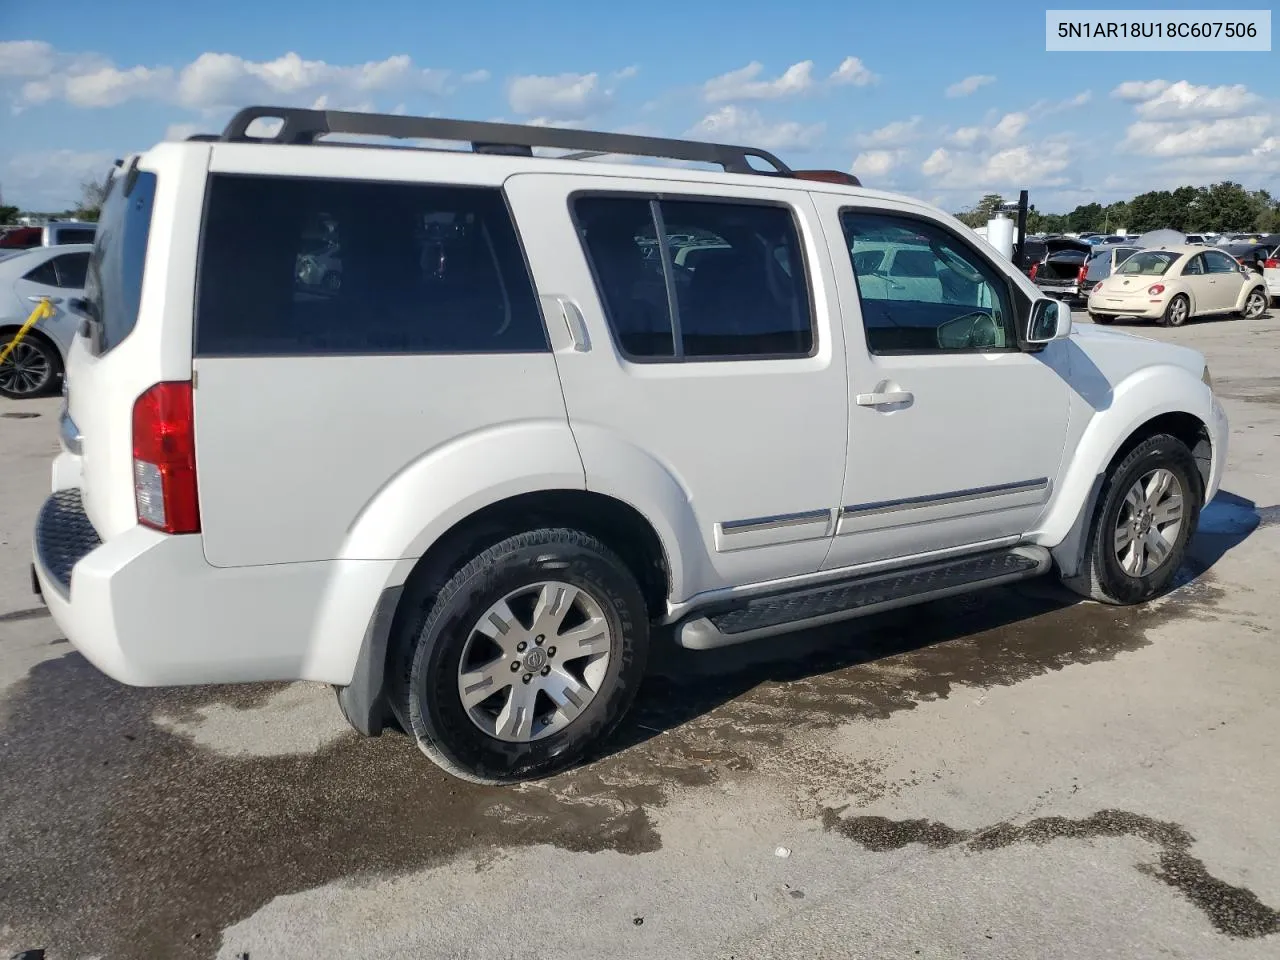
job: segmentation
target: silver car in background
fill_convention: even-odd
[[[0,396],[16,400],[52,393],[59,388],[65,365],[65,357],[80,321],[70,307],[71,300],[83,297],[92,244],[81,243],[39,247],[0,254],[0,354],[6,348],[42,299],[49,299],[54,314],[37,322],[0,365]]]

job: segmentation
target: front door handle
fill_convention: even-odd
[[[62,302],[63,297],[52,296],[48,297],[36,295],[31,295],[26,298],[32,302],[39,302],[46,300],[53,304],[58,304]]]
[[[887,392],[860,394],[856,396],[856,404],[860,406],[869,406],[873,407],[892,404],[904,404],[913,402],[913,394],[905,391],[891,391]]]

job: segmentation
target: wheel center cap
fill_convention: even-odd
[[[526,672],[535,672],[540,670],[547,664],[547,657],[545,651],[539,647],[534,647],[527,652],[524,657],[523,662]]]

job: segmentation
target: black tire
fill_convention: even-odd
[[[1113,323],[1115,319],[1114,316],[1089,312],[1088,316],[1093,323],[1103,325],[1109,325]]]
[[[534,530],[507,538],[477,556],[449,579],[417,616],[408,619],[398,644],[391,676],[390,705],[402,727],[413,736],[425,755],[452,775],[477,783],[502,784],[545,777],[579,762],[616,727],[632,703],[645,672],[649,641],[649,612],[637,581],[622,560],[600,541],[579,531],[559,528]],[[480,729],[470,718],[458,691],[458,672],[469,635],[490,606],[518,588],[552,579],[586,590],[602,611],[614,638],[603,680],[582,713],[563,729],[523,743],[502,740]]]
[[[59,350],[42,336],[27,334],[15,350],[5,361],[4,367],[0,369],[0,396],[12,399],[30,399],[50,394],[60,385],[63,374],[63,365]],[[17,362],[27,363],[26,358],[36,358],[41,361],[46,372],[39,381],[34,383],[24,376],[19,378],[14,373]],[[3,353],[13,339],[16,331],[0,332],[0,353]],[[23,360],[19,361],[19,352],[23,355]]]
[[[1245,308],[1237,316],[1250,320],[1260,319],[1267,311],[1270,301],[1265,287],[1258,287],[1249,291],[1246,297]]]
[[[1160,324],[1166,326],[1179,327],[1185,324],[1191,317],[1190,301],[1185,295],[1179,294],[1172,297],[1164,314],[1160,320]],[[1184,309],[1178,310],[1175,305],[1181,303]]]
[[[1187,547],[1197,528],[1204,495],[1204,484],[1194,457],[1184,443],[1169,435],[1151,436],[1132,450],[1112,471],[1102,487],[1079,573],[1062,579],[1065,585],[1085,597],[1109,604],[1125,605],[1145,602],[1163,593],[1172,583],[1185,557]],[[1183,492],[1182,522],[1171,549],[1160,565],[1145,576],[1132,576],[1122,568],[1113,548],[1115,533],[1128,490],[1151,471],[1165,468],[1177,477]]]

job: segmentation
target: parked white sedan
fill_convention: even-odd
[[[60,246],[36,247],[0,257],[0,353],[10,343],[38,303],[47,298],[53,307],[53,314],[39,321],[0,365],[0,396],[19,399],[41,395],[56,389],[62,377],[66,353],[80,321],[69,309],[70,300],[82,297],[92,244],[65,244]]]
[[[1125,261],[1112,276],[1095,286],[1088,299],[1088,313],[1095,322],[1106,324],[1121,316],[1153,319],[1162,325],[1180,326],[1193,317],[1220,314],[1238,314],[1252,320],[1263,314],[1269,302],[1267,287],[1263,279],[1220,250],[1185,245],[1140,251]]]

